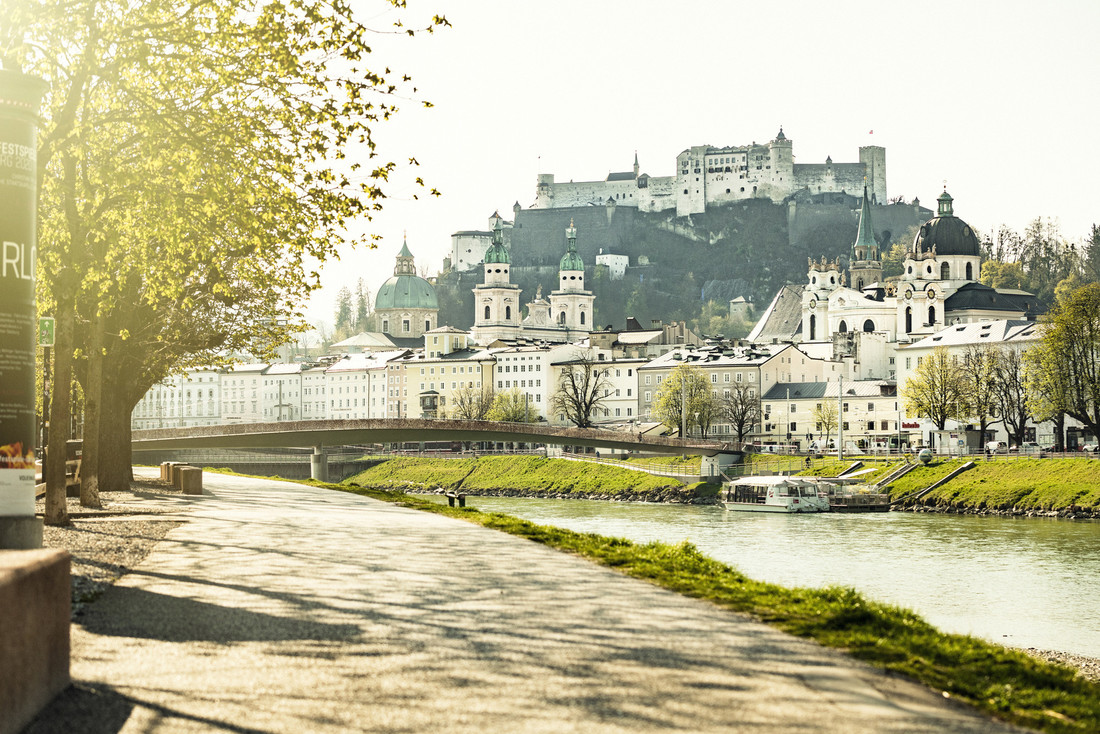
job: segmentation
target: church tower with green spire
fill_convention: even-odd
[[[552,292],[550,296],[551,312],[558,328],[586,332],[592,329],[594,294],[584,289],[584,264],[576,249],[577,231],[571,219],[570,225],[566,232],[568,244],[567,252],[561,259],[559,269],[559,289]]]
[[[882,281],[882,264],[879,246],[875,238],[871,219],[870,200],[867,187],[865,184],[857,236],[851,251],[849,269],[849,280],[851,287],[860,292],[866,287]]]
[[[519,333],[520,321],[520,288],[510,282],[510,255],[503,242],[502,222],[498,217],[494,226],[491,245],[487,250],[483,259],[484,281],[474,288],[475,318],[472,332],[475,342],[485,344],[497,339],[516,339]]]

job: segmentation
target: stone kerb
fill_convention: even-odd
[[[181,466],[179,469],[179,483],[178,488],[186,495],[202,495],[203,491],[202,478],[202,469],[197,467]]]
[[[70,621],[70,558],[68,552],[52,549],[0,552],[0,604],[4,617],[0,629],[0,734],[14,734],[22,729],[48,702],[69,685]]]
[[[171,463],[169,467],[169,480],[172,486],[177,489],[182,489],[181,482],[181,474],[183,469],[190,468],[188,465],[181,463]]]

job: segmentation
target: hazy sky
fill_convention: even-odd
[[[798,162],[857,162],[859,145],[874,144],[886,147],[888,196],[918,197],[931,209],[946,180],[957,214],[983,233],[1002,223],[1021,230],[1038,215],[1058,219],[1065,237],[1081,240],[1100,217],[1096,182],[1100,174],[1100,64],[1095,37],[1100,21],[1098,0],[1027,2],[774,2],[725,0],[713,2],[562,0],[538,6],[513,0],[409,1],[412,13],[443,13],[454,27],[413,39],[379,36],[373,63],[410,74],[433,109],[422,109],[410,100],[393,120],[375,129],[381,153],[400,162],[414,155],[422,165],[415,172],[442,191],[442,197],[411,199],[417,188],[400,182],[368,228],[384,237],[377,250],[348,250],[321,272],[325,286],[312,300],[306,316],[331,323],[336,291],[362,277],[373,293],[390,275],[405,231],[418,268],[439,272],[454,230],[484,229],[494,209],[511,220],[513,203],[533,204],[537,173],[554,173],[558,181],[602,180],[609,172],[630,170],[636,150],[643,173],[672,176],[677,153],[692,145],[737,145],[771,140],[782,125]],[[370,25],[384,29],[396,16],[379,5]]]

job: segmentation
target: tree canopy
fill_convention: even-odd
[[[721,407],[718,400],[713,394],[710,383],[699,368],[681,364],[672,370],[664,381],[657,393],[655,411],[658,418],[671,430],[680,430],[682,419],[686,424],[688,435],[696,428],[705,436],[714,420],[719,416]]]
[[[1080,421],[1093,436],[1100,436],[1100,284],[1095,283],[1083,286],[1072,292],[1045,317],[1041,341],[1028,355],[1031,370],[1029,382],[1035,389],[1036,397],[1034,405],[1038,417],[1062,411]]]
[[[116,483],[129,477],[129,410],[152,385],[185,367],[218,361],[237,351],[263,356],[303,325],[299,306],[320,279],[314,264],[336,256],[342,242],[371,243],[371,235],[349,236],[349,223],[367,218],[380,208],[398,164],[381,156],[372,132],[397,111],[393,99],[416,96],[409,78],[371,62],[370,30],[344,0],[260,0],[244,3],[233,0],[81,0],[60,4],[44,0],[28,0],[3,7],[0,55],[8,68],[18,68],[48,80],[38,156],[40,186],[39,305],[58,317],[56,396],[67,395],[71,361],[93,404],[101,406],[105,440],[114,442],[97,474]],[[85,452],[102,448],[97,432],[101,416],[86,416]],[[67,403],[58,399],[52,423],[67,427]],[[437,15],[421,25],[427,32],[447,22]],[[52,493],[58,475],[47,471]],[[397,23],[396,34],[415,32]],[[51,434],[51,445],[67,436]],[[403,9],[403,0],[385,3]]]
[[[925,418],[933,422],[939,430],[943,430],[948,419],[963,420],[967,413],[967,402],[962,374],[945,347],[937,347],[933,352],[921,358],[914,374],[907,380],[902,392],[907,414]]]

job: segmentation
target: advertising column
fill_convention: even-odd
[[[7,70],[0,70],[0,548],[32,548],[41,546],[41,522],[35,518],[35,358],[36,336],[35,287],[36,235],[36,133],[39,103],[46,86],[41,80]]]

